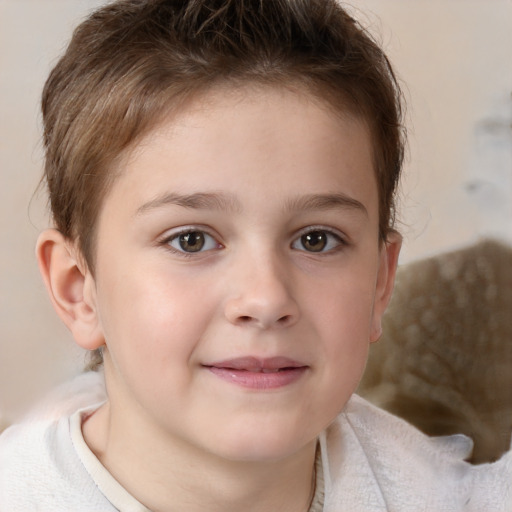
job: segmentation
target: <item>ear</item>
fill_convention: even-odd
[[[382,243],[379,256],[379,266],[377,278],[375,300],[373,309],[370,339],[372,343],[378,341],[382,333],[382,318],[391,298],[394,284],[399,255],[402,243],[402,238],[400,234],[396,232],[391,232],[386,241]]]
[[[81,260],[79,250],[56,229],[49,229],[40,234],[37,244],[36,252],[39,268],[54,308],[61,319],[72,333],[77,344],[88,350],[94,350],[105,344],[96,308],[95,283],[92,275],[85,264]]]

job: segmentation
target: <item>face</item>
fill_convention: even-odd
[[[378,337],[378,325],[385,305],[390,266],[389,250],[378,241],[378,197],[372,162],[372,147],[366,126],[355,119],[332,114],[327,107],[291,91],[264,89],[256,91],[215,92],[153,131],[121,164],[119,176],[106,200],[99,217],[94,288],[96,318],[106,343],[105,368],[112,413],[178,444],[234,460],[265,460],[292,455],[307,446],[339,413],[357,385],[365,364],[369,343]]]

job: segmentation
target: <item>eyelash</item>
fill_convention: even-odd
[[[202,226],[188,226],[165,237],[158,243],[168,250],[182,257],[193,257],[212,250],[223,248],[222,244],[217,241],[216,237],[210,234]],[[312,254],[318,254],[333,253],[348,245],[347,241],[341,235],[334,231],[321,226],[310,226],[303,229],[296,238],[294,238],[291,244],[292,249]],[[171,242],[178,241],[184,235],[200,234],[203,238],[203,244],[196,250],[189,251],[173,246]],[[325,245],[321,247],[319,251],[309,250],[304,247],[305,239],[303,239],[308,236],[318,235],[320,238],[325,235]],[[303,247],[296,247],[299,243]],[[207,248],[203,248],[206,244]],[[328,247],[326,251],[324,247]]]

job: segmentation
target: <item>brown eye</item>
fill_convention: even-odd
[[[317,253],[328,253],[339,249],[346,244],[341,236],[332,231],[319,229],[313,229],[304,233],[296,239],[294,241],[291,245],[292,249],[303,251]]]
[[[162,241],[163,244],[170,247],[174,253],[181,253],[184,255],[191,255],[195,253],[203,253],[209,251],[222,249],[224,247],[213,236],[202,230],[197,230],[192,229],[188,230],[184,230],[168,237]]]
[[[179,235],[179,245],[181,249],[185,252],[197,252],[203,249],[205,242],[205,237],[204,233],[197,231],[192,231],[194,232],[189,232]]]
[[[308,233],[301,236],[301,244],[306,251],[315,252],[320,252],[324,250],[327,245],[327,234],[322,231],[313,231]]]
[[[221,249],[223,246],[211,235],[204,231],[191,229],[192,230],[184,230],[166,238],[163,242],[165,245],[170,246],[174,252],[189,254],[197,253]]]

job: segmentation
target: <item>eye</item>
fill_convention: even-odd
[[[303,234],[292,243],[292,248],[295,249],[318,253],[323,252],[327,252],[335,249],[344,244],[342,238],[334,233],[326,230],[318,230],[309,231]]]
[[[220,248],[220,244],[210,235],[202,231],[195,230],[181,232],[167,239],[165,243],[177,251],[187,253],[193,253]]]

